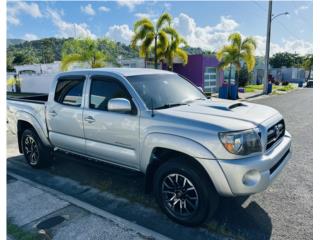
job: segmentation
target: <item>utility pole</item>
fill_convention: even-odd
[[[268,94],[268,73],[269,61],[270,43],[271,28],[272,14],[272,0],[269,0],[268,14],[267,31],[266,47],[265,58],[265,63],[264,80],[264,94]]]

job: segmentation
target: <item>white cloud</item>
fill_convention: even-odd
[[[201,27],[196,24],[195,20],[186,14],[181,13],[178,17],[174,18],[174,26],[177,30],[186,40],[190,46],[195,47],[199,47],[206,50],[215,50],[223,46],[227,41],[228,35],[231,33],[228,31],[215,31],[217,27],[219,29],[225,24],[225,20],[233,20],[229,18],[221,18],[222,21],[216,26],[207,26]],[[237,24],[232,23],[232,29],[234,29]],[[229,26],[224,30],[230,30],[230,26]]]
[[[133,32],[129,27],[129,26],[125,24],[123,25],[114,25],[110,27],[109,28],[107,34],[106,32],[106,36],[112,39],[117,42],[121,42],[127,44],[129,44],[132,37],[134,33]]]
[[[298,39],[282,39],[281,43],[280,44],[276,43],[270,43],[270,54],[271,56],[276,53],[281,52],[286,52],[295,53],[303,55],[308,54],[313,52],[313,44],[310,42],[304,40]],[[264,56],[265,52],[266,44],[266,37],[260,36],[254,36],[257,42],[257,46],[256,53],[259,56]]]
[[[220,17],[221,21],[221,22],[217,24],[214,28],[214,30],[221,31],[232,31],[236,29],[239,25],[236,21],[227,16],[222,16]]]
[[[28,41],[30,41],[39,39],[37,35],[30,33],[26,33],[23,38],[24,39]]]
[[[143,0],[117,0],[118,5],[123,6],[124,6],[128,7],[130,11],[133,11],[136,6],[141,4],[145,1]]]
[[[306,5],[303,5],[299,7],[294,10],[294,12],[296,15],[300,15],[298,14],[303,11],[308,9],[310,7]]]
[[[95,10],[93,9],[91,4],[87,4],[89,5],[83,6],[80,7],[81,11],[87,14],[88,15],[94,16],[95,14]]]
[[[61,37],[67,38],[68,37],[78,37],[82,38],[87,37],[96,38],[96,36],[92,33],[91,32],[87,24],[83,23],[72,23],[64,21],[61,17],[57,11],[51,9],[47,9],[49,15],[53,23],[58,29],[59,31],[58,36]]]
[[[36,3],[19,2],[15,2],[11,4],[8,4],[7,13],[7,22],[13,25],[20,25],[20,19],[17,17],[22,13],[23,13],[31,16],[35,18],[39,18],[43,17],[43,15],[40,10],[39,5]]]
[[[109,12],[110,10],[111,9],[104,6],[100,6],[102,7],[99,7],[99,11],[104,12]]]
[[[140,18],[152,18],[156,17],[156,14],[154,12],[150,12],[148,13],[137,13],[136,12],[135,17]]]
[[[174,18],[174,26],[177,30],[186,40],[190,46],[195,47],[199,47],[205,50],[216,51],[228,43],[228,38],[229,34],[234,32],[239,25],[237,22],[229,17],[224,17],[222,16],[219,23],[215,25],[211,26],[198,26],[193,18],[187,15],[188,14],[181,13],[178,17]],[[303,55],[307,53],[312,53],[312,43],[299,39],[283,39],[281,43],[272,43],[271,41],[270,54],[272,55],[277,52],[283,52],[285,51],[293,53],[295,52]],[[265,55],[266,39],[264,36],[257,35],[252,37],[256,38],[257,44],[256,55],[261,56]],[[241,34],[243,38],[247,36]]]

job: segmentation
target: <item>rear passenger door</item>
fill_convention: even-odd
[[[86,143],[87,154],[93,157],[108,161],[113,163],[131,168],[138,169],[139,167],[139,159],[138,155],[139,149],[139,118],[137,113],[137,109],[130,95],[123,84],[118,79],[107,76],[94,76],[89,80],[90,86],[88,101],[84,110],[83,118]],[[108,110],[108,101],[112,98],[126,98],[131,102],[132,112],[126,113],[112,112]]]
[[[71,151],[76,153],[85,154],[85,144],[82,119],[83,115],[83,108],[84,100],[83,96],[85,80],[85,76],[66,76],[58,79],[56,85],[54,99],[49,99],[46,113],[47,115],[47,121],[49,133],[49,137],[54,146],[62,149]]]

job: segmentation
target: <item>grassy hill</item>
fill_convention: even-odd
[[[62,49],[64,42],[70,40],[71,38],[53,38],[47,38],[36,40],[31,41],[27,41],[20,39],[7,39],[7,69],[8,71],[12,70],[14,65],[32,64],[39,63],[50,63],[54,61],[60,61]],[[119,56],[122,56],[122,59],[133,58],[139,57],[138,52],[129,46],[119,42],[115,42],[111,40],[107,39],[102,43],[100,47],[103,52],[110,56],[110,59],[116,60]],[[185,47],[185,50],[190,54],[197,54],[208,53],[199,48]]]

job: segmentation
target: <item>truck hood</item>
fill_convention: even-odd
[[[213,100],[200,100],[187,105],[184,105],[176,107],[160,110],[162,114],[164,114],[168,117],[170,116],[179,118],[180,120],[183,119],[197,122],[202,123],[207,123],[222,128],[226,130],[240,130],[247,129],[255,127],[270,118],[279,113],[275,109],[262,105],[246,102],[234,101],[218,99]]]

